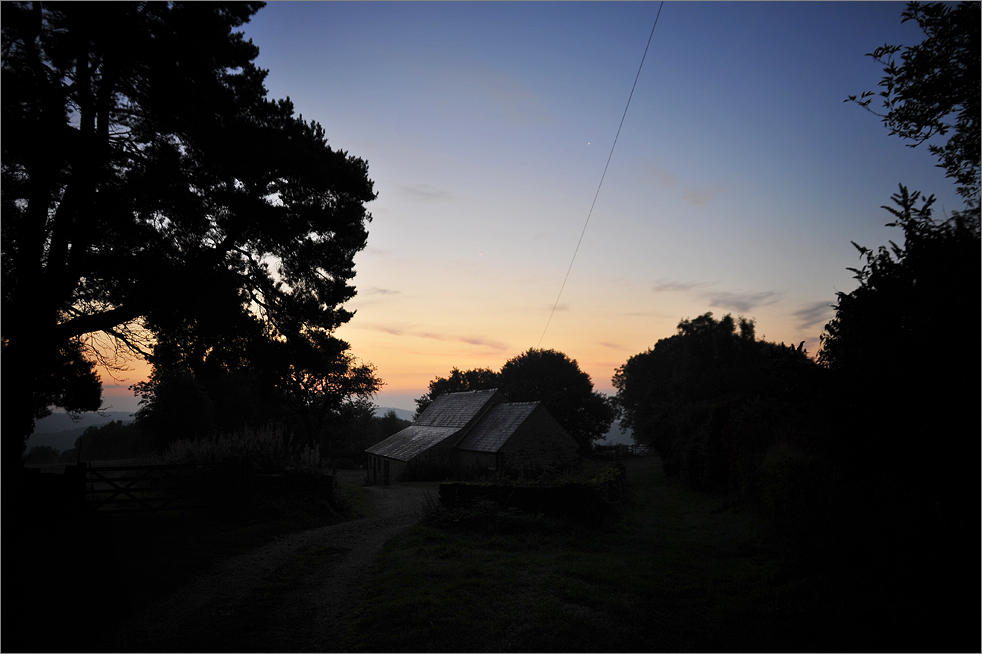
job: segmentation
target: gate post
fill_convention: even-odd
[[[64,474],[65,480],[70,490],[69,492],[72,498],[72,502],[82,508],[86,508],[86,487],[88,462],[79,462],[75,465],[66,465]]]

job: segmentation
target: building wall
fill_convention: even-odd
[[[388,483],[394,483],[399,481],[406,469],[406,463],[399,460],[372,454],[369,454],[369,460],[368,481],[372,484],[386,484],[385,475],[387,466],[389,476]]]
[[[541,404],[527,418],[500,450],[503,466],[518,470],[529,468],[544,468],[571,463],[575,459],[578,448],[576,442],[548,412]]]
[[[457,450],[457,465],[462,469],[474,468],[480,470],[496,470],[500,464],[501,457],[495,453],[473,452],[471,451]]]

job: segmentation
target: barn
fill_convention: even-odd
[[[401,478],[407,467],[416,464],[429,464],[445,466],[449,469],[474,468],[497,470],[535,470],[571,462],[576,455],[578,445],[540,402],[511,403],[495,389],[447,394],[436,399],[412,425],[367,449],[369,456],[369,482],[384,483]]]

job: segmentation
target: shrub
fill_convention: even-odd
[[[447,529],[460,529],[482,533],[502,534],[528,533],[544,527],[547,522],[545,516],[541,513],[530,514],[522,511],[516,507],[504,507],[493,501],[485,499],[478,500],[468,505],[449,508],[443,502],[434,500],[432,496],[427,493],[424,506],[421,512],[420,523],[428,526]]]
[[[516,515],[542,515],[576,522],[597,523],[615,518],[618,513],[618,505],[628,497],[629,491],[625,469],[622,464],[587,461],[574,470],[545,476],[535,481],[517,481],[503,477],[491,482],[449,482],[440,485],[440,502],[459,520],[475,514],[488,518],[514,520]]]
[[[54,464],[59,461],[60,452],[51,446],[41,445],[32,447],[24,459],[24,463],[32,465],[39,465]]]
[[[758,473],[753,493],[758,504],[772,519],[785,542],[793,551],[806,555],[832,555],[840,551],[845,538],[849,538],[844,531],[848,522],[845,485],[840,472],[828,459],[806,453],[799,448],[782,442],[772,447]]]
[[[138,425],[131,423],[125,424],[118,420],[99,426],[89,427],[75,442],[74,453],[81,452],[81,459],[85,461],[102,460],[136,459],[148,456],[152,450],[150,438],[144,434]],[[72,462],[76,459],[74,454]]]
[[[360,468],[360,465],[350,458],[344,457],[337,457],[323,460],[323,467],[338,470],[356,470]]]

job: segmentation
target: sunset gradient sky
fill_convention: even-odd
[[[367,3],[273,2],[243,30],[258,45],[271,97],[290,96],[300,114],[325,126],[331,145],[367,160],[377,192],[367,249],[357,256],[355,318],[339,331],[358,357],[375,365],[386,384],[377,403],[411,410],[431,379],[456,368],[500,367],[506,360],[538,345],[593,201],[659,5],[655,3]],[[847,268],[860,262],[850,240],[870,247],[903,238],[882,208],[900,184],[939,196],[938,211],[960,207],[953,187],[924,148],[909,149],[870,114],[844,98],[876,87],[882,68],[864,54],[885,43],[916,44],[923,36],[915,24],[900,24],[903,3],[684,3],[665,3],[605,180],[561,299],[541,344],[576,359],[600,391],[611,392],[613,369],[675,331],[678,320],[711,311],[756,318],[758,337],[804,345],[813,354],[838,292],[856,286]],[[135,410],[136,400],[126,388],[147,373],[142,363],[117,383],[106,380],[105,403],[117,410]]]

